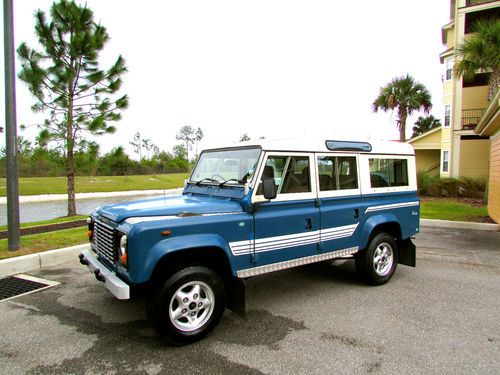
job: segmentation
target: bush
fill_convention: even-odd
[[[437,197],[450,197],[477,198],[484,199],[487,185],[487,178],[459,177],[459,179],[453,178],[441,178],[437,176],[433,177],[424,172],[418,172],[417,176],[418,192],[420,196]]]

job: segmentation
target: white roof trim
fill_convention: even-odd
[[[341,152],[346,153],[346,151],[331,151],[326,146],[326,141],[330,140],[360,142],[369,142],[372,146],[372,152],[359,152],[357,153],[376,154],[391,154],[414,155],[414,149],[410,144],[397,141],[380,140],[366,139],[368,138],[361,139],[354,136],[351,138],[331,136],[327,136],[321,137],[307,137],[272,140],[261,140],[236,143],[226,146],[231,147],[243,147],[256,146],[260,147],[265,151],[270,151],[305,152],[313,152],[320,153]]]

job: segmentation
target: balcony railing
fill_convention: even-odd
[[[483,115],[485,111],[485,108],[481,108],[477,109],[472,109],[462,110],[462,130],[473,130]]]
[[[470,6],[477,5],[485,3],[493,2],[493,0],[467,0],[466,2],[466,6]]]

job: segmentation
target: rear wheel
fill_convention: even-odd
[[[372,285],[380,285],[386,283],[393,275],[396,269],[398,252],[396,243],[393,237],[387,233],[378,233],[371,241],[367,249],[358,253],[355,260],[357,272],[364,281]]]
[[[174,345],[182,345],[196,341],[204,337],[213,330],[220,320],[225,308],[225,295],[224,284],[220,277],[211,269],[199,266],[193,266],[181,270],[172,275],[163,285],[159,292],[152,296],[148,302],[148,317],[157,332]]]

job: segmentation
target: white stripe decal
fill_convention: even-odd
[[[378,211],[392,209],[397,208],[410,207],[415,206],[419,206],[419,201],[414,201],[410,202],[407,202],[395,204],[382,205],[369,207],[366,209],[365,213]]]
[[[321,241],[326,241],[349,237],[352,236],[359,224],[360,223],[349,225],[325,229],[320,231],[314,231],[280,236],[261,238],[254,241],[250,240],[238,241],[229,243],[231,251],[235,256],[251,254],[254,250],[253,248],[255,245],[255,253],[264,252],[312,244],[318,243]]]

